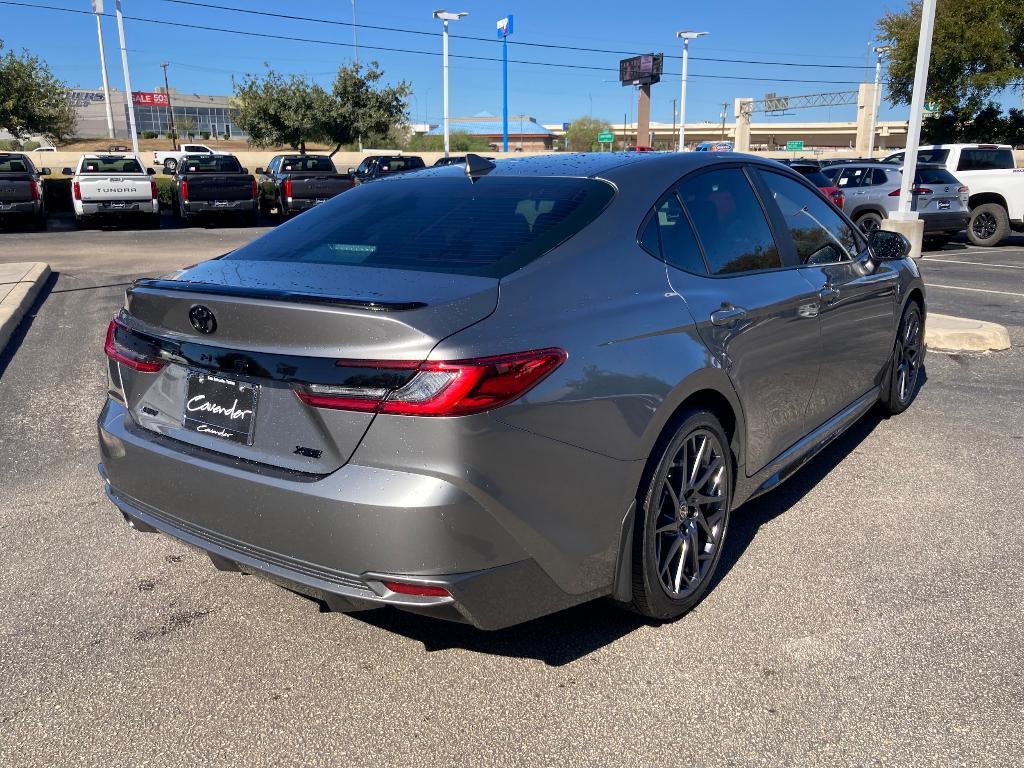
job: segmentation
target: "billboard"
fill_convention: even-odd
[[[659,82],[663,69],[663,53],[656,54],[646,54],[620,60],[620,81],[622,85],[645,85]]]
[[[140,106],[169,106],[169,98],[166,93],[152,92],[142,92],[132,91],[132,98],[133,104]]]

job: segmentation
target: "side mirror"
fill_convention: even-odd
[[[354,175],[356,171],[355,170],[354,168],[350,167],[347,169],[347,173],[350,175]]]
[[[42,175],[46,176],[51,175],[52,171],[49,167],[44,167],[40,169],[39,173]]]
[[[146,169],[147,175],[156,175],[156,171],[154,168],[150,167]]]
[[[265,172],[263,168],[258,166],[255,170],[255,174],[258,175],[263,175]]]
[[[249,172],[247,168],[242,166],[241,173],[246,174],[250,173]]]
[[[75,175],[74,174],[74,170],[72,168],[68,167],[63,167],[62,170],[62,175],[71,176]]]
[[[882,260],[900,260],[908,257],[911,251],[911,242],[901,233],[878,229],[871,232],[868,239],[869,244],[877,259]]]

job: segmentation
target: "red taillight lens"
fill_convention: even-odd
[[[81,190],[80,183],[76,180],[73,184],[73,196],[75,200],[82,200],[81,194]]]
[[[188,180],[183,179],[180,186],[180,194],[183,201],[187,201],[189,193],[188,190]]]
[[[919,195],[922,194],[932,194],[933,190],[926,187],[916,186],[911,188],[911,194]],[[888,196],[898,197],[902,191],[900,189],[896,189],[890,192]]]
[[[285,197],[290,198],[292,197],[292,180],[289,178],[284,181],[283,186],[283,190]]]
[[[104,349],[105,354],[112,359],[129,367],[134,370],[145,373],[153,373],[158,372],[165,366],[165,362],[140,356],[135,352],[119,343],[116,338],[117,331],[131,332],[115,318],[110,323],[108,327]]]
[[[452,362],[396,363],[385,364],[396,369],[415,368],[417,372],[405,385],[395,390],[365,389],[319,385],[304,385],[296,389],[297,396],[307,405],[323,408],[385,413],[399,415],[442,416],[461,416],[490,410],[518,399],[565,361],[567,353],[560,349],[545,349],[510,355]]]
[[[831,190],[829,194],[835,206],[841,210],[844,208],[845,202],[845,195],[843,191],[837,188]]]
[[[155,180],[151,180],[151,196],[153,200],[158,199],[158,189],[157,184]]]
[[[251,196],[254,200],[258,198],[259,190],[255,177],[251,177]]]
[[[969,194],[969,187],[967,186],[963,186],[959,187],[958,192],[962,194]]]
[[[384,581],[383,583],[386,588],[393,592],[401,594],[421,596],[440,597],[451,597],[450,593],[444,587],[406,583],[393,581]]]
[[[30,185],[31,193],[33,201],[38,201],[40,198],[40,190],[38,182],[35,179],[30,180]]]

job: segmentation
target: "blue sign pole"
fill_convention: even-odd
[[[507,77],[507,36],[513,32],[513,16],[509,15],[496,23],[497,34],[502,40],[502,71],[503,93],[503,152],[508,153],[508,100]]]

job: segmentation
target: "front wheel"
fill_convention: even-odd
[[[857,218],[856,223],[865,234],[869,234],[881,228],[882,218],[879,214],[872,212],[866,212]]]
[[[907,409],[916,395],[924,353],[923,336],[924,327],[921,310],[916,302],[911,301],[903,312],[889,369],[888,383],[883,393],[880,401],[883,408],[888,414],[895,415],[901,413]]]
[[[709,411],[697,410],[689,413],[667,440],[661,440],[652,457],[656,462],[639,494],[634,539],[631,609],[647,617],[658,619],[674,619],[688,612],[702,600],[718,567],[729,521],[732,486],[732,462],[727,439],[719,421]]]

